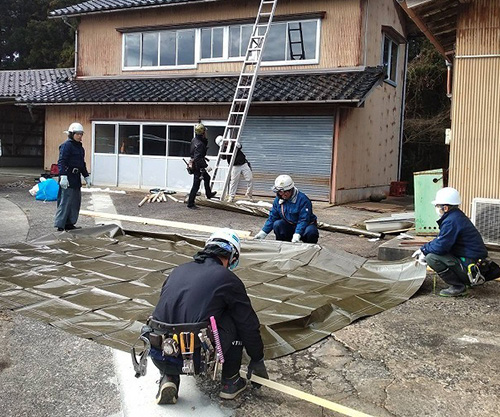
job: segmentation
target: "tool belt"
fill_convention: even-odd
[[[476,286],[484,284],[486,282],[500,277],[500,268],[498,264],[497,264],[489,258],[480,259],[473,263],[470,263],[467,267],[467,273],[471,286]]]
[[[179,335],[183,333],[192,333],[196,335],[194,342],[194,348],[198,348],[201,346],[201,342],[197,334],[203,329],[208,329],[208,322],[191,323],[169,324],[158,321],[150,317],[147,321],[147,325],[151,328],[152,332],[149,332],[148,336],[151,343],[151,346],[159,350],[162,350],[165,339],[177,337],[179,341]]]

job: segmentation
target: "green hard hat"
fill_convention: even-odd
[[[206,127],[202,124],[200,123],[195,126],[195,134],[201,134],[205,133],[206,129]]]

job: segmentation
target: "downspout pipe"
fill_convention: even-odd
[[[401,179],[402,169],[402,161],[404,134],[404,127],[405,113],[406,99],[407,77],[408,58],[409,52],[409,46],[408,41],[405,45],[404,73],[403,79],[402,94],[401,110],[400,121],[400,130],[399,147],[398,170],[398,181],[402,180]]]
[[[450,100],[452,97],[452,81],[451,83],[452,77],[452,64],[450,61],[446,60],[445,62],[447,69],[447,96]]]
[[[76,26],[71,25],[68,20],[67,16],[63,16],[62,19],[65,24],[74,30],[75,34],[75,42],[74,63],[74,74],[75,78],[77,74],[78,62],[78,27]]]

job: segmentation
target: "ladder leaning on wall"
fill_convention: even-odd
[[[211,182],[211,187],[213,190],[215,185],[222,186],[221,200],[224,200],[227,194],[230,179],[230,175],[238,148],[240,138],[248,113],[257,78],[257,74],[260,67],[264,47],[271,25],[275,12],[278,0],[261,0],[256,20],[252,30],[248,46],[227,121],[223,135],[224,145],[220,146]],[[221,189],[217,187],[214,189]]]

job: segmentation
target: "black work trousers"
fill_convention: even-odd
[[[193,173],[193,184],[190,192],[188,202],[186,206],[191,207],[195,205],[195,201],[196,195],[199,190],[202,181],[203,179],[206,195],[209,199],[212,193],[210,186],[210,177],[208,173],[204,170],[195,169]]]

